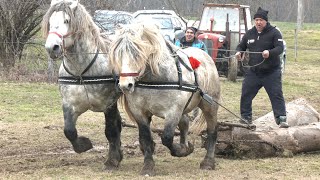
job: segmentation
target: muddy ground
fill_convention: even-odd
[[[55,119],[51,122],[25,122],[21,123],[9,122],[4,122],[0,121],[0,132],[1,136],[0,147],[0,179],[107,179],[146,179],[138,174],[142,166],[143,158],[138,146],[137,130],[132,128],[124,128],[122,132],[122,145],[124,154],[124,158],[118,170],[111,172],[104,170],[103,164],[106,159],[107,147],[107,143],[103,133],[104,129],[103,115],[99,113],[88,112],[81,116],[78,122],[78,128],[79,134],[89,137],[93,141],[94,148],[87,152],[80,154],[76,154],[71,147],[71,145],[64,136],[63,131],[63,119]],[[160,142],[158,135],[154,133],[154,137],[156,144],[156,151],[154,156],[156,164],[156,176],[151,179],[265,179],[316,179],[320,178],[320,153],[298,155],[290,158],[242,159],[236,159],[221,157],[217,157],[216,170],[212,171],[205,171],[199,170],[199,164],[205,153],[204,149],[200,148],[200,137],[191,137],[191,141],[195,144],[195,152],[188,157],[180,158],[171,157],[169,152]]]

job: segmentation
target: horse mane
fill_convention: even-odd
[[[50,29],[49,25],[49,21],[52,14],[56,11],[63,11],[67,13],[70,17],[70,30],[74,35],[76,40],[83,38],[82,40],[86,42],[91,42],[99,48],[105,53],[108,53],[108,48],[106,47],[110,44],[110,40],[102,34],[100,33],[100,29],[96,25],[92,19],[91,15],[88,13],[84,6],[79,3],[78,4],[76,8],[74,10],[70,9],[70,3],[67,3],[63,1],[50,7],[49,9],[44,16],[42,22],[42,33],[45,38],[48,36],[49,30]]]
[[[118,59],[126,58],[125,56],[133,61],[132,62],[133,64],[141,69],[145,69],[147,65],[149,65],[152,73],[155,74],[159,74],[159,65],[168,61],[171,57],[170,53],[167,47],[165,40],[160,32],[158,27],[154,24],[138,22],[136,23],[121,27],[118,31],[115,40],[111,44],[109,57],[111,64],[117,72],[121,67],[121,63]]]

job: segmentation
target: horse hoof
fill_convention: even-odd
[[[189,142],[188,141],[188,146],[187,146],[184,144],[173,144],[171,150],[171,155],[177,157],[185,157],[192,153],[194,149],[193,145]]]
[[[155,173],[153,169],[152,170],[150,169],[143,168],[140,173],[140,175],[148,177],[151,176],[155,176]]]
[[[206,159],[202,161],[200,165],[200,169],[205,170],[214,170],[215,168],[215,163],[213,159]]]
[[[147,176],[155,176],[154,166],[155,166],[154,162],[145,162],[143,168],[140,172],[140,175]]]
[[[72,143],[74,151],[77,153],[81,153],[89,150],[93,148],[93,146],[89,138],[83,137],[78,137],[76,141]]]
[[[109,171],[116,170],[118,169],[120,162],[115,160],[109,160],[109,159],[104,163],[105,167],[105,170]]]
[[[194,150],[194,145],[188,141],[188,153],[191,154]]]

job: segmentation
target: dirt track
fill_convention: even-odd
[[[48,123],[39,122],[7,123],[0,121],[0,179],[91,179],[140,179],[145,178],[138,175],[143,163],[143,157],[137,145],[137,129],[123,128],[122,135],[122,145],[124,154],[124,158],[118,170],[110,173],[105,171],[103,164],[106,159],[107,147],[107,143],[104,134],[104,123],[102,117],[90,113],[79,119],[78,130],[80,134],[88,137],[93,141],[94,149],[81,154],[77,154],[72,150],[71,145],[64,136],[62,119],[58,119]],[[156,164],[156,179],[247,179],[316,179],[320,178],[319,168],[320,160],[320,154],[300,155],[293,158],[275,158],[247,160],[216,158],[216,170],[212,171],[205,171],[199,170],[199,164],[206,152],[200,147],[199,138],[191,139],[195,144],[195,152],[188,157],[180,158],[171,157],[169,151],[161,144],[158,136],[154,134],[156,145],[156,151],[154,156]]]
[[[84,153],[78,154],[74,152],[70,143],[65,137],[63,133],[63,127],[60,121],[58,125],[39,123],[4,123],[0,121],[0,132],[1,136],[0,147],[1,151],[0,156],[0,178],[2,173],[3,174],[22,172],[32,172],[41,169],[45,169],[60,168],[64,166],[88,166],[97,165],[103,168],[103,164],[106,159],[106,154],[108,150],[106,140],[103,133],[104,131],[103,121],[99,116],[97,121],[91,122],[86,119],[84,123],[77,126],[80,134],[89,137],[92,141],[94,148]],[[138,147],[136,129],[124,128],[122,132],[126,131],[126,135],[122,135],[122,144],[124,155],[127,157],[142,156],[139,148]],[[161,144],[157,149],[156,154],[166,150]],[[157,135],[155,135],[155,142],[159,141]],[[128,138],[128,135],[133,138]],[[89,122],[89,128],[87,128]]]

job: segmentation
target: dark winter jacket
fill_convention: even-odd
[[[264,30],[259,34],[255,26],[247,32],[243,37],[241,41],[237,47],[237,51],[244,51],[248,49],[251,52],[262,52],[265,50],[269,50],[269,57],[262,64],[255,67],[251,67],[250,69],[255,72],[261,74],[269,73],[275,70],[280,68],[280,59],[279,55],[282,53],[284,48],[282,36],[279,30],[272,26],[268,22]],[[252,66],[256,65],[262,62],[263,60],[262,54],[258,53],[250,53],[249,56],[249,65]]]

